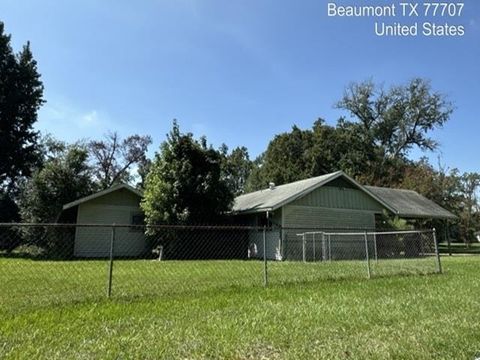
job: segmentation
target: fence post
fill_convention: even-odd
[[[315,242],[315,232],[311,235],[313,235],[312,239],[313,243],[313,260],[315,263],[316,259],[316,255]]]
[[[108,277],[107,292],[107,297],[110,298],[111,296],[112,285],[113,267],[114,251],[115,231],[115,224],[113,224],[111,228],[110,250],[109,257]]]
[[[302,254],[303,262],[306,262],[306,241],[305,234],[306,233],[302,234]]]
[[[448,250],[449,256],[452,256],[451,245],[451,243],[449,233],[448,224],[448,220],[446,220],[445,225],[445,238],[447,241]]]
[[[267,255],[266,236],[266,226],[264,226],[263,231],[263,249],[264,267],[264,287],[267,287],[268,285],[268,279],[267,260]]]
[[[437,273],[442,273],[442,269],[441,264],[439,251],[436,236],[436,230],[434,227],[432,230],[434,244],[435,248],[436,260]]]
[[[371,278],[370,263],[369,257],[368,240],[367,231],[365,231],[364,234],[365,243],[366,257],[367,271],[367,275],[369,279]]]
[[[374,249],[375,263],[378,264],[378,256],[377,243],[376,232],[373,233],[374,245]]]
[[[331,261],[332,260],[331,255],[331,236],[330,234],[326,235],[328,236],[328,250],[329,248],[328,253],[329,254],[328,257],[329,261]]]

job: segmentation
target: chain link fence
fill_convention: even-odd
[[[101,299],[106,297],[181,296],[190,293],[220,289],[304,282],[342,278],[360,278],[377,276],[442,272],[434,231],[381,232],[331,229],[300,229],[227,226],[158,226],[110,225],[8,224],[0,224],[0,274],[2,286],[0,297],[0,307],[8,308],[26,304],[46,304]]]

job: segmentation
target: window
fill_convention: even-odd
[[[145,217],[143,213],[135,212],[137,213],[132,213],[131,218],[130,225],[136,225],[131,227],[130,226],[130,231],[134,231],[143,232],[143,228]]]
[[[271,219],[267,219],[266,216],[266,214],[259,214],[257,217],[256,227],[263,228],[265,225],[267,228],[271,228],[272,227],[272,223]]]

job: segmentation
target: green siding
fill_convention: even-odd
[[[349,210],[325,208],[312,206],[302,206],[288,205],[283,208],[285,213],[284,216],[284,226],[287,227],[306,228],[320,228],[357,229],[374,229],[375,225],[375,219],[374,212],[368,211]]]
[[[91,200],[85,203],[91,205],[100,205],[100,204],[104,205],[127,206],[131,206],[138,207],[140,202],[140,197],[130,191],[126,189],[120,189],[100,197]]]
[[[343,232],[359,231],[366,229],[375,230],[375,213],[372,211],[341,209],[326,208],[311,206],[301,206],[287,205],[283,207],[284,215],[284,224],[285,228],[282,237],[282,246],[281,250],[284,259],[291,260],[301,260],[303,255],[302,244],[302,238],[296,235],[300,233],[312,231]],[[336,236],[332,238],[333,241],[331,250],[335,259],[349,259],[362,258],[365,254],[365,246],[362,236],[349,236],[342,238]],[[307,260],[312,260],[317,261],[326,257],[325,244],[321,243],[322,238],[321,234],[317,234],[316,240],[311,234],[307,239],[306,247]],[[317,254],[316,258],[313,254]]]
[[[304,206],[324,207],[329,208],[364,210],[379,212],[383,212],[383,206],[364,192],[357,189],[332,186],[323,186],[292,202],[291,205]]]
[[[78,205],[77,224],[104,224],[109,225],[114,224],[123,225],[127,225],[131,224],[131,219],[133,215],[141,211],[139,206],[140,198],[129,191],[122,189]],[[110,248],[111,233],[112,233],[111,227],[77,227],[75,238],[74,255],[80,257],[104,257],[108,256]],[[137,256],[141,254],[145,251],[145,237],[143,232],[126,227],[117,227],[115,234],[116,234],[114,248],[115,256]]]
[[[272,223],[275,225],[281,226],[282,224],[282,208],[275,210],[272,214]]]

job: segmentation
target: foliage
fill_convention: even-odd
[[[145,166],[147,163],[146,153],[148,148],[152,141],[150,136],[131,135],[122,140],[119,136],[117,132],[106,134],[104,140],[97,140],[89,142],[89,151],[90,155],[93,159],[93,176],[101,189],[105,189],[110,187],[116,183],[123,182],[127,183],[132,181],[132,175],[131,171],[134,166]]]
[[[14,54],[10,44],[11,36],[4,33],[4,24],[0,21],[0,188],[8,192],[16,190],[18,179],[31,174],[32,167],[38,164],[39,158],[37,150],[38,133],[32,128],[37,119],[37,113],[43,102],[43,86],[37,68],[37,64],[30,49],[30,43],[26,44],[18,54]]]
[[[429,132],[440,127],[448,120],[452,110],[452,106],[445,96],[432,90],[428,81],[421,79],[415,79],[406,85],[393,87],[387,91],[371,82],[353,84],[347,88],[342,100],[337,103],[337,107],[347,111],[354,117],[356,121],[349,121],[342,117],[337,122],[336,126],[328,126],[322,118],[316,121],[311,130],[302,130],[294,126],[291,132],[278,135],[271,141],[248,182],[249,190],[264,188],[270,181],[281,184],[339,170],[343,170],[359,180],[370,185],[391,186],[400,180],[406,166],[410,163],[407,158],[409,151],[415,147],[421,150],[434,150],[438,144],[428,136]]]
[[[197,224],[218,222],[219,216],[230,210],[233,200],[233,195],[228,183],[222,173],[222,157],[221,153],[207,146],[205,137],[197,142],[190,133],[182,134],[175,120],[172,129],[165,142],[161,145],[160,150],[155,156],[146,180],[144,196],[141,206],[145,213],[147,224],[177,224],[182,223]]]
[[[460,179],[461,183],[461,188],[463,197],[461,205],[460,218],[460,229],[467,247],[475,238],[475,232],[480,228],[480,224],[478,216],[480,212],[480,204],[478,196],[478,192],[480,192],[480,173],[469,173],[467,172],[462,175]]]
[[[246,184],[253,168],[253,164],[249,157],[248,151],[246,147],[238,147],[232,150],[229,154],[227,145],[222,145],[220,152],[223,156],[222,173],[232,193],[236,196],[243,194],[246,189]]]
[[[433,91],[429,82],[423,79],[415,78],[405,85],[392,86],[388,91],[370,81],[352,84],[346,89],[342,100],[337,103],[337,107],[348,111],[357,121],[358,135],[362,137],[364,141],[377,146],[383,161],[389,158],[396,158],[404,156],[414,147],[424,150],[433,150],[437,147],[437,143],[426,135],[430,131],[443,125],[448,119],[453,110],[451,103],[446,99],[444,95]]]
[[[5,193],[0,190],[0,223],[15,222],[19,222],[20,218],[18,206],[8,193]],[[15,232],[6,227],[0,227],[0,251],[4,250],[9,252],[19,245],[20,239]]]
[[[21,187],[20,201],[19,203],[22,222],[33,223],[55,222],[60,213],[63,205],[82,197],[91,194],[94,189],[94,185],[91,179],[91,172],[88,163],[88,153],[86,147],[80,143],[69,145],[49,137],[44,140],[44,153],[43,166],[35,171],[30,179],[26,180]]]

